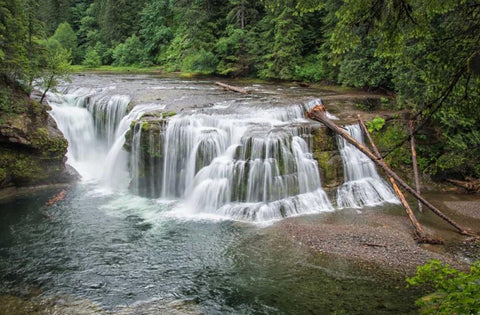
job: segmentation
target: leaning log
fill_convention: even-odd
[[[421,225],[415,216],[403,193],[398,186],[392,176],[387,175],[388,178],[397,196],[401,202],[415,230],[415,234],[416,238],[419,243],[440,243],[437,241],[432,242],[426,235]],[[370,134],[363,121],[359,115],[359,123],[368,139],[371,145],[373,152],[376,156],[378,160],[380,160],[384,162],[382,157]]]
[[[420,194],[420,183],[418,169],[417,157],[415,141],[414,133],[415,129],[415,121],[411,119],[409,126],[410,130],[410,138],[411,146],[412,158],[414,177],[415,184],[415,188],[418,194]],[[418,201],[418,208],[421,213],[422,211],[422,205],[420,201]]]
[[[379,159],[368,149],[358,142],[344,130],[335,124],[329,119],[326,116],[326,108],[322,105],[317,105],[306,114],[309,118],[320,122],[349,142],[366,155],[376,164],[384,170],[386,174],[394,178],[396,182],[406,190],[418,200],[420,200],[423,204],[429,208],[438,216],[458,230],[460,234],[478,237],[478,236],[468,231],[460,226],[454,221],[445,215],[432,204],[420,195],[394,172],[388,167],[384,161]]]
[[[247,90],[246,89],[234,86],[233,86],[223,83],[216,81],[215,84],[228,90],[244,94],[248,94],[251,92]]]

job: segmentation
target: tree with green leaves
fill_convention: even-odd
[[[74,60],[77,55],[77,36],[68,22],[64,22],[59,24],[52,38],[52,39],[57,41],[63,48],[70,52]]]
[[[39,86],[43,91],[40,101],[41,103],[49,90],[54,90],[60,80],[68,80],[71,72],[71,52],[62,46],[57,40],[52,38],[42,41],[44,49],[41,56],[41,64],[40,62],[41,70],[38,79]]]

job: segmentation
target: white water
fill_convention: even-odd
[[[344,184],[337,189],[337,206],[340,208],[361,208],[365,206],[372,206],[381,204],[385,202],[395,203],[399,202],[391,188],[379,175],[373,162],[364,154],[340,136],[336,136],[344,167]],[[346,131],[359,142],[363,144],[363,135],[359,125],[351,125],[345,127]]]
[[[311,137],[310,124],[304,117],[305,111],[321,102],[317,99],[303,105],[254,107],[247,103],[223,102],[210,108],[182,113],[169,118],[167,123],[154,117],[165,105],[154,103],[137,105],[127,114],[127,108],[130,101],[129,96],[112,94],[109,88],[101,89],[77,89],[64,94],[51,94],[48,98],[52,108],[52,114],[69,142],[68,162],[79,171],[85,180],[94,180],[111,191],[124,191],[128,188],[132,194],[165,200],[182,200],[182,213],[187,216],[220,217],[244,221],[265,222],[295,215],[334,210],[321,185],[318,164],[312,157],[307,140]],[[397,202],[391,190],[379,176],[373,164],[357,150],[338,140],[345,168],[345,184],[338,189],[337,204],[339,208],[381,204],[385,202]],[[362,140],[356,127],[351,126],[347,128],[357,139]],[[126,135],[130,137],[130,153],[124,149]],[[139,120],[146,114],[154,116]]]
[[[133,178],[134,192],[149,196],[160,197],[166,199],[184,199],[187,208],[194,212],[215,214],[240,220],[259,221],[267,221],[298,214],[334,210],[321,186],[318,167],[308,150],[308,145],[302,137],[302,127],[291,126],[289,122],[305,123],[302,106],[295,105],[283,108],[267,109],[256,109],[253,114],[239,112],[232,114],[212,109],[210,113],[197,113],[173,116],[169,121],[163,134],[162,158],[148,168],[142,165],[141,161],[148,162],[142,155],[140,142],[150,142],[153,137],[151,130],[148,134],[136,125],[133,136],[130,162]],[[154,184],[135,177],[136,174],[150,173],[162,178]],[[148,147],[159,147],[152,144]]]
[[[104,173],[105,167],[111,165],[107,158],[109,151],[112,147],[116,136],[116,132],[126,112],[130,99],[127,95],[108,95],[108,89],[91,89],[79,88],[64,94],[57,94],[49,93],[48,101],[52,109],[51,113],[69,143],[67,155],[68,161],[82,176],[83,180],[99,180]]]

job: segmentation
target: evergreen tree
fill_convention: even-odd
[[[26,79],[27,70],[29,66],[27,48],[26,44],[28,37],[28,22],[26,13],[24,9],[24,3],[20,0],[0,0],[0,58],[1,72],[5,79],[13,81]]]

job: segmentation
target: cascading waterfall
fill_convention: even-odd
[[[240,220],[262,221],[276,219],[302,213],[332,210],[331,204],[321,186],[317,162],[310,155],[307,142],[302,138],[308,129],[301,125],[306,123],[303,117],[303,107],[298,105],[274,110],[256,110],[255,115],[242,113],[230,114],[221,113],[213,109],[208,113],[191,113],[174,116],[169,119],[168,124],[154,125],[162,120],[143,119],[136,123],[132,130],[130,152],[131,188],[133,192],[150,197],[161,197],[165,199],[185,199],[188,206],[197,212],[217,214]],[[291,125],[291,121],[296,121],[297,125]]]
[[[100,180],[105,186],[115,189],[129,189],[133,194],[153,198],[184,200],[183,204],[194,213],[209,213],[239,220],[262,222],[300,214],[334,210],[321,185],[318,166],[311,153],[311,125],[304,117],[304,113],[321,101],[317,99],[303,105],[254,107],[249,105],[233,108],[234,103],[200,110],[192,110],[170,117],[163,117],[162,111],[166,106],[156,103],[138,104],[127,113],[130,97],[123,95],[112,95],[110,90],[76,89],[63,95],[55,94],[48,95],[53,115],[70,144],[68,155],[69,161],[85,178]],[[339,138],[338,142],[345,168],[345,182],[337,191],[337,204],[339,208],[364,206],[397,201],[388,185],[380,178],[372,162],[357,150]],[[362,140],[358,126],[350,126],[346,129],[358,140]]]
[[[52,109],[51,113],[68,141],[69,145],[67,156],[69,163],[80,172],[83,177],[88,180],[98,179],[104,171],[106,157],[108,152],[114,143],[116,131],[122,119],[125,115],[127,107],[130,102],[130,97],[123,95],[116,95],[110,96],[107,92],[109,91],[80,88],[69,92],[66,94],[57,94],[49,93],[48,97],[48,101]]]
[[[340,136],[337,136],[337,140],[344,167],[344,184],[337,189],[337,206],[340,208],[360,208],[364,206],[372,206],[381,204],[385,202],[398,203],[398,200],[390,187],[379,175],[373,162],[364,154]],[[359,142],[363,144],[363,136],[359,124],[345,127],[346,131]]]

